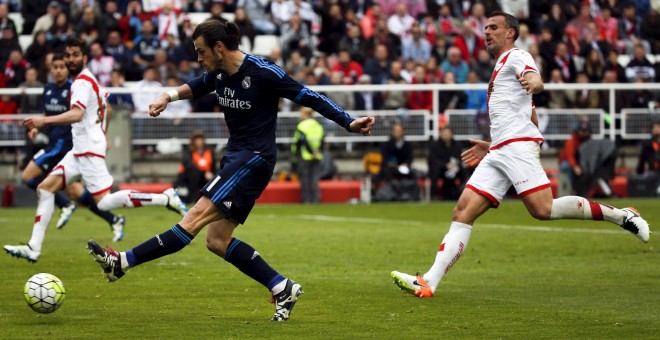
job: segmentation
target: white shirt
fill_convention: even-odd
[[[153,101],[159,97],[160,93],[158,92],[135,91],[132,95],[133,103],[134,101],[135,114],[143,115],[149,111],[149,106]],[[158,87],[162,87],[161,83],[156,81],[141,80],[134,85],[134,88],[138,89],[143,88]]]
[[[395,14],[388,19],[387,24],[389,31],[393,34],[397,35],[401,38],[405,38],[408,34],[412,26],[415,22],[414,18],[408,14],[403,17],[399,16]]]
[[[102,86],[108,86],[110,83],[111,74],[113,69],[114,62],[114,58],[111,56],[103,56],[100,58],[93,58],[89,61],[88,66],[90,70],[97,78]]]
[[[106,111],[107,105],[106,101],[107,93],[104,89],[99,86],[98,81],[87,67],[75,78],[71,86],[71,107],[78,106],[84,111],[81,121],[72,124],[72,130],[73,152],[75,156],[84,156],[82,155],[105,157],[106,154],[107,144],[105,133],[107,127],[106,118]]]
[[[511,142],[532,140],[542,142],[543,138],[537,127],[531,122],[532,106],[532,96],[527,94],[517,79],[516,74],[523,76],[528,72],[540,73],[531,55],[527,52],[514,48],[502,54],[497,62],[489,84],[488,109],[490,118],[491,132],[491,150]]]

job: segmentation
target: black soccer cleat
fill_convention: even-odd
[[[284,321],[288,320],[293,309],[300,295],[304,293],[300,284],[288,278],[287,281],[286,286],[283,291],[277,294],[272,296],[272,302],[275,306],[275,313],[271,321]]]
[[[87,249],[89,249],[89,253],[93,256],[95,261],[102,267],[104,276],[105,275],[109,282],[113,282],[122,277],[125,273],[121,266],[120,254],[109,247],[103,248],[94,240],[89,240],[87,243]]]

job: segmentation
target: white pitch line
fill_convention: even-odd
[[[617,235],[626,234],[627,232],[621,230],[611,229],[568,228],[554,227],[523,225],[491,224],[479,224],[474,227],[477,229],[482,228],[508,230],[518,230],[538,232],[574,233],[603,234],[613,234]],[[384,224],[411,225],[428,225],[432,224],[417,221],[390,219],[334,216],[326,215],[312,215],[303,214],[299,215],[291,215],[292,218],[296,218],[306,220],[329,222],[344,222],[361,223]],[[267,219],[282,217],[273,214],[263,215]]]

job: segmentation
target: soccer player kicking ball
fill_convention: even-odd
[[[77,38],[71,37],[65,43],[64,60],[70,74],[74,79],[71,88],[70,110],[59,115],[34,117],[26,119],[24,124],[28,129],[41,128],[47,125],[72,125],[73,147],[37,187],[39,199],[35,221],[31,238],[27,245],[11,246],[7,245],[3,248],[13,256],[24,258],[31,262],[36,262],[40,257],[43,240],[54,209],[54,193],[81,177],[99,209],[107,211],[121,207],[139,207],[143,205],[161,205],[182,215],[186,213],[187,209],[173,189],[168,189],[162,194],[148,194],[125,190],[109,194],[113,181],[105,163],[107,144],[105,135],[107,116],[106,92],[101,88],[93,74],[86,68],[87,60],[87,53],[84,43]]]
[[[200,62],[206,71],[203,75],[161,96],[150,105],[150,115],[157,116],[164,110],[169,102],[184,99],[198,98],[215,90],[218,102],[222,108],[230,134],[226,152],[221,161],[221,170],[201,190],[202,196],[178,224],[161,234],[126,252],[119,253],[108,248],[103,249],[93,240],[88,241],[88,247],[109,281],[114,281],[123,276],[128,269],[149,261],[174,253],[184,248],[208,224],[206,243],[208,249],[236,267],[241,271],[270,290],[275,306],[273,321],[286,321],[302,291],[301,285],[285,277],[269,266],[256,250],[247,243],[232,237],[235,227],[245,222],[257,199],[270,181],[276,160],[275,134],[279,100],[283,97],[316,110],[349,131],[368,135],[375,120],[371,117],[353,118],[341,108],[327,98],[311,90],[294,80],[275,64],[252,55],[247,55],[238,49],[239,30],[235,23],[223,23],[217,20],[210,19],[197,26],[193,34],[194,45]]]
[[[58,125],[48,129],[48,145],[36,153],[22,173],[22,180],[30,188],[36,191],[38,186],[43,180],[48,172],[55,167],[72,147],[71,125]],[[69,73],[65,64],[63,54],[58,53],[53,56],[51,64],[50,73],[54,81],[45,85],[43,92],[43,103],[42,110],[46,116],[59,115],[69,110],[69,94],[72,81],[68,77]],[[125,218],[99,209],[90,194],[81,184],[76,182],[67,186],[67,192],[71,199],[75,197],[80,204],[84,204],[95,214],[108,222],[113,232],[113,241],[120,241],[123,236],[123,230],[125,223]],[[56,225],[57,230],[63,228],[69,220],[77,205],[58,193],[54,193],[54,203],[62,209]],[[34,141],[39,129],[31,129],[28,134],[30,139]]]
[[[633,208],[619,209],[575,196],[567,196],[553,199],[549,181],[540,162],[540,144],[543,138],[537,127],[538,119],[533,112],[531,95],[543,90],[543,83],[533,59],[527,52],[514,48],[514,42],[519,36],[519,25],[517,19],[510,14],[495,12],[489,18],[485,28],[486,48],[498,60],[491,76],[488,92],[488,106],[491,123],[492,142],[472,141],[475,145],[461,156],[468,165],[479,163],[474,173],[468,182],[453,211],[453,221],[438,250],[434,264],[425,274],[411,275],[395,271],[390,274],[399,287],[418,297],[432,297],[443,276],[461,256],[467,245],[475,220],[492,206],[497,207],[512,184],[531,215],[540,220],[570,219],[593,220],[605,220],[616,224],[638,236],[645,243],[649,238],[649,225]]]

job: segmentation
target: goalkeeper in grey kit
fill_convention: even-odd
[[[245,222],[256,200],[266,187],[271,178],[276,160],[276,148],[275,135],[279,98],[287,98],[301,105],[310,107],[350,131],[368,136],[375,121],[373,117],[353,118],[339,106],[324,96],[313,91],[294,80],[275,64],[255,56],[244,53],[238,49],[239,31],[235,24],[209,19],[196,27],[193,37],[198,59],[207,72],[174,90],[163,94],[150,105],[149,115],[158,116],[166,107],[169,102],[181,99],[193,99],[215,91],[230,133],[227,150],[221,161],[221,169],[201,190],[202,196],[178,224],[161,234],[126,252],[117,252],[109,248],[103,248],[91,239],[87,244],[95,260],[100,264],[109,282],[121,278],[127,270],[138,265],[176,252],[184,248],[208,224],[207,248],[271,291],[275,308],[274,321],[286,321],[302,291],[301,285],[285,277],[269,266],[252,246],[232,236],[235,228]]]

